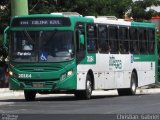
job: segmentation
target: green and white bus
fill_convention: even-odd
[[[24,90],[25,99],[29,101],[34,99],[35,101],[36,93],[44,94],[59,93],[74,93],[76,98],[85,99],[90,99],[93,90],[106,90],[117,89],[120,96],[121,95],[134,95],[136,92],[136,88],[154,83],[157,79],[157,43],[155,33],[155,24],[149,23],[131,22],[104,16],[102,17],[97,17],[89,16],[84,17],[78,14],[58,13],[51,14],[44,14],[21,16],[12,17],[10,26],[5,29],[4,34],[4,46],[6,49],[6,37],[9,30],[10,35],[10,39],[8,43],[9,47],[9,83],[10,90]]]

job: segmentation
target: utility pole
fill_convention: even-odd
[[[28,0],[11,0],[11,12],[12,16],[17,16],[24,15],[28,15]]]

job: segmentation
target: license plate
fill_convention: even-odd
[[[35,87],[43,87],[44,85],[44,83],[33,83],[32,86]]]

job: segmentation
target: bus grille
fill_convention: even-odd
[[[33,80],[23,79],[19,79],[20,82],[52,82],[60,80],[58,79],[43,79]]]
[[[18,80],[28,86],[32,86],[32,84],[38,82],[36,83],[41,82],[45,84],[45,86],[49,86],[54,85],[56,80],[51,80],[53,81],[49,80],[50,81],[42,80],[35,80],[37,81],[33,80],[35,81],[31,80],[33,81],[29,80]]]
[[[62,67],[64,66],[58,65],[49,65],[51,66],[47,65],[36,65],[38,66],[32,65],[24,65],[22,66],[16,66],[17,69],[21,71],[32,72],[47,72],[58,71],[64,68]]]
[[[57,71],[63,68],[59,67],[33,67],[35,68],[31,67],[21,67],[17,69],[21,70],[19,71],[33,72],[48,72]]]

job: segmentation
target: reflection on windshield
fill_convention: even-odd
[[[74,53],[73,35],[71,31],[61,31],[55,30],[53,31],[20,31],[12,32],[11,49],[11,60],[17,62],[58,62],[70,60],[73,58],[74,54]]]

